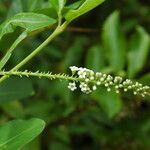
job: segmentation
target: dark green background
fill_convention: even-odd
[[[40,118],[46,121],[47,125],[43,133],[35,140],[26,146],[23,150],[98,150],[150,150],[150,108],[149,97],[143,98],[139,96],[134,96],[130,92],[117,95],[113,91],[109,93],[103,88],[99,88],[97,91],[90,95],[83,94],[79,91],[71,93],[67,88],[67,82],[61,81],[50,81],[46,79],[24,78],[21,79],[12,77],[0,85],[0,124],[10,120],[20,118],[30,118],[35,117]],[[33,60],[28,63],[22,70],[27,69],[33,71],[51,71],[55,73],[70,73],[69,66],[73,65],[87,67],[96,71],[100,71],[115,75],[121,75],[127,78],[131,78],[141,82],[146,85],[150,85],[150,47],[146,48],[142,36],[149,35],[150,29],[150,0],[106,0],[106,2],[85,15],[74,21],[69,26],[66,31],[45,48],[46,49]],[[0,23],[6,19],[20,12],[26,12],[30,11],[43,13],[42,9],[46,7],[48,2],[43,0],[38,0],[35,6],[31,7],[31,0],[0,0]],[[32,34],[19,45],[15,51],[11,59],[7,64],[5,69],[9,69],[19,62],[42,42],[46,39],[53,29],[45,29],[45,31]],[[11,39],[0,41],[0,57],[3,56],[11,43],[12,37],[10,34]],[[20,33],[20,29],[15,29],[14,38]],[[12,96],[8,95],[10,91],[15,91],[19,92]],[[47,10],[43,14],[52,15]],[[117,48],[113,50],[112,45]],[[108,36],[104,37],[107,31]]]

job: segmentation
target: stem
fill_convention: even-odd
[[[64,22],[61,26],[58,26],[50,36],[38,47],[30,54],[23,60],[17,65],[9,71],[14,71],[19,69],[23,66],[29,61],[36,55],[44,49],[42,48],[45,48],[55,37],[63,32],[66,28],[68,24],[68,22]],[[0,78],[0,83],[9,77],[8,75],[4,75],[4,76]]]
[[[38,72],[33,72],[25,70],[26,71],[0,71],[0,75],[5,75],[9,77],[10,76],[16,76],[23,77],[21,76],[30,77],[46,78],[51,80],[56,79],[67,80],[73,82],[79,82],[80,84],[84,84],[83,83],[90,87],[94,86],[92,85],[98,86],[100,85],[106,87],[108,89],[112,88],[114,89],[115,87],[117,94],[118,92],[118,90],[123,89],[126,93],[128,90],[132,90],[135,95],[140,94],[138,95],[146,96],[150,96],[150,87],[148,86],[144,86],[140,83],[127,79],[123,81],[123,79],[121,82],[117,82],[115,81],[116,77],[112,77],[111,82],[112,82],[110,86],[110,80],[108,80],[108,77],[110,77],[110,75],[107,75],[107,78],[106,76],[104,80],[103,75],[105,74],[102,74],[102,76],[98,78],[97,76],[96,78],[96,74],[92,76],[95,78],[90,80],[91,76],[85,78],[81,78],[77,75],[73,76],[74,75],[70,76],[66,74],[53,74],[50,72],[44,73],[46,72],[42,72],[36,71]],[[129,84],[127,84],[127,81],[131,81],[131,83]],[[90,79],[89,80],[87,83],[86,79]],[[102,78],[103,80],[103,81],[101,80]],[[121,87],[118,86],[121,85]],[[99,82],[100,84],[97,83]]]
[[[39,71],[35,72],[31,72],[26,70],[26,71],[23,72],[19,71],[0,71],[0,75],[15,76],[23,77],[23,76],[27,77],[31,77],[46,78],[51,80],[56,79],[60,79],[72,81],[77,81],[75,82],[80,81],[78,82],[83,81],[85,81],[81,79],[76,77],[70,76],[66,74],[53,74],[49,72],[48,73],[38,72]]]

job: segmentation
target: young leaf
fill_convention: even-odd
[[[131,40],[130,46],[129,50],[130,49],[128,56],[128,76],[131,78],[133,78],[136,74],[137,73],[142,69],[146,62],[148,55],[150,51],[149,52],[150,42],[150,37],[146,31],[141,27],[138,27],[137,29],[137,33],[133,36]]]
[[[70,22],[76,18],[84,14],[93,9],[99,5],[106,0],[85,0],[85,1],[78,9],[74,10],[69,10],[65,15],[65,19]]]
[[[104,23],[102,36],[103,42],[104,47],[106,51],[106,56],[110,66],[112,66],[113,70],[116,72],[117,72],[123,69],[125,64],[125,43],[124,38],[120,30],[119,17],[119,13],[116,11],[109,16],[105,23]]]
[[[45,126],[45,122],[44,121],[40,119],[34,118],[35,119],[25,120],[17,120],[11,121],[5,124],[0,126],[0,149],[5,150],[18,150],[31,141],[37,136],[41,133]]]
[[[33,31],[47,26],[52,25],[57,22],[56,21],[56,20],[47,16],[42,14],[32,13],[21,13],[16,15],[10,19],[6,21],[2,24],[0,26],[0,41],[2,37],[6,34],[13,32],[15,30],[16,26],[19,26],[23,28],[28,32],[32,32]]]

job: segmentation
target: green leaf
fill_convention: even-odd
[[[25,120],[17,120],[11,121],[5,124],[0,126],[0,149],[3,150],[18,150],[31,141],[38,135],[41,133],[45,126],[45,122],[42,120],[34,118],[35,119]]]
[[[67,10],[72,9],[77,9],[82,5],[85,0],[79,0],[81,1],[74,2],[74,3],[69,5],[65,7],[65,9],[69,9]]]
[[[104,54],[103,49],[99,46],[94,46],[90,48],[87,54],[86,63],[86,67],[91,69],[95,71],[101,71],[103,68],[105,64],[104,61]]]
[[[103,43],[106,53],[106,55],[109,65],[112,66],[113,70],[116,72],[117,72],[123,69],[125,64],[125,45],[124,38],[120,30],[119,17],[119,13],[116,11],[112,13],[105,22],[103,26],[103,31],[102,35]]]
[[[29,79],[23,78],[12,77],[6,80],[6,81],[1,83],[0,86],[0,103],[6,102],[19,99],[25,98],[34,94],[34,90],[33,89],[32,84]]]
[[[12,45],[10,48],[4,56],[0,61],[0,71],[2,69],[9,59],[13,51],[21,41],[25,39],[27,37],[27,33],[24,31],[16,40]]]
[[[78,9],[74,10],[69,10],[65,15],[65,19],[70,22],[71,21],[80,16],[84,14],[93,9],[99,5],[106,0],[85,0],[85,1]]]
[[[2,104],[0,105],[2,110],[7,113],[7,114],[13,118],[19,118],[24,117],[24,113],[25,115],[23,107],[20,101],[10,101],[12,102]]]
[[[106,92],[108,91],[104,88],[99,88],[99,89],[95,91],[92,95],[92,97],[96,100],[103,110],[107,115],[110,118],[112,118],[118,114],[121,110],[123,105],[122,102],[120,95],[118,94],[113,90],[109,92]]]
[[[81,60],[81,55],[83,51],[83,47],[85,43],[85,41],[88,39],[81,37],[80,38],[76,38],[74,44],[73,42],[71,46],[65,55],[64,64],[64,68],[66,69],[70,66],[74,65],[78,66]],[[77,56],[79,57],[74,57]]]
[[[15,0],[14,2],[13,0],[7,14],[7,18],[9,18],[19,13],[23,12],[23,7],[22,0]]]
[[[139,83],[140,82],[146,85],[150,86],[150,73],[146,74],[139,79]]]
[[[55,9],[58,13],[61,12],[66,2],[66,0],[50,0],[50,2]]]
[[[24,28],[27,32],[31,32],[38,29],[51,25],[53,25],[56,21],[56,20],[51,18],[47,16],[42,14],[32,13],[22,13],[18,14],[10,19],[6,21],[2,24],[0,26],[0,39],[6,34],[13,32],[17,26]]]
[[[34,0],[30,1],[32,0],[28,0],[24,2],[27,3],[28,7],[28,11],[32,11],[37,9],[40,8],[41,4],[42,6],[43,0]]]
[[[130,41],[131,41],[130,44],[130,48],[129,48],[130,50],[128,56],[128,76],[131,78],[133,78],[144,66],[148,57],[150,50],[149,52],[150,44],[150,37],[148,33],[141,27],[139,27],[141,26],[137,27],[137,31],[133,36]]]

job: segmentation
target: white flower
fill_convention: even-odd
[[[102,76],[102,73],[100,72],[96,72],[96,77],[98,78]]]
[[[108,87],[110,85],[107,83],[105,83],[105,87]]]
[[[123,77],[117,76],[116,76],[114,80],[114,83],[121,83],[123,79],[121,78]]]
[[[79,70],[79,68],[75,66],[70,66],[72,67],[68,67],[70,68],[72,72],[75,72]]]
[[[96,85],[94,85],[92,89],[95,90],[97,89]]]
[[[113,79],[114,78],[110,75],[108,75],[106,80],[108,81],[112,81]]]
[[[110,92],[112,90],[109,88],[107,88],[107,91]]]
[[[87,77],[85,80],[85,82],[89,82],[90,81]]]
[[[88,93],[92,92],[86,83],[82,82],[81,82],[79,87],[81,88],[81,91],[87,94],[90,94]]]
[[[72,91],[76,90],[77,88],[75,82],[71,83],[71,81],[68,86],[68,88]]]
[[[119,90],[116,90],[117,95],[119,92]]]
[[[102,82],[106,79],[102,77],[100,80]]]
[[[97,85],[101,85],[101,82],[99,81],[96,82]]]
[[[78,71],[79,78],[86,78],[87,73],[86,72],[84,69]]]

